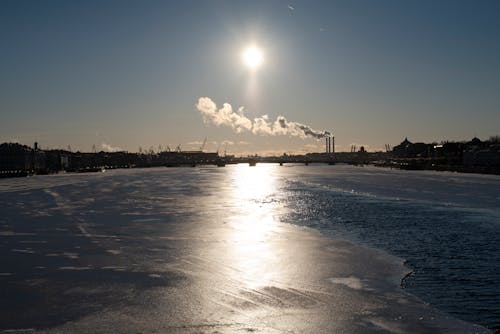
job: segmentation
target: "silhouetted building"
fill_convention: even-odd
[[[29,147],[25,145],[21,145],[16,143],[4,143],[0,145],[0,170],[5,171],[27,170],[31,170],[33,165],[33,150]]]
[[[47,173],[46,155],[45,151],[35,149],[34,151],[33,149],[33,171],[37,172],[38,173]]]
[[[422,143],[414,143],[410,142],[406,137],[405,140],[398,145],[394,147],[392,152],[394,157],[403,158],[426,157],[429,155],[430,148],[428,144]]]
[[[469,166],[500,166],[500,144],[494,142],[482,141],[475,137],[473,139],[465,144],[465,148],[463,154],[463,164]]]
[[[57,172],[63,170],[68,170],[70,161],[70,156],[71,152],[66,151],[62,150],[46,150],[45,153],[45,167],[47,172]]]
[[[433,146],[433,154],[429,156],[431,156],[434,158],[441,159],[445,163],[451,165],[457,165],[462,164],[464,148],[464,144],[457,142],[447,142],[442,144]]]

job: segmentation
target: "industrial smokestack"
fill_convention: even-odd
[[[335,140],[333,136],[329,136],[325,137],[325,152],[328,154],[334,153],[335,152],[335,148],[334,146]]]

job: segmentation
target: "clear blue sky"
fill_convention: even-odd
[[[348,150],[351,144],[364,145],[373,150],[397,144],[407,136],[414,141],[462,140],[477,136],[484,139],[500,132],[500,1],[411,1],[200,1],[4,1],[0,2],[0,141],[38,142],[44,147],[70,147],[89,151],[94,143],[99,149],[104,144],[133,151],[152,146],[194,148],[207,136],[210,150],[215,150],[224,140],[229,141],[227,152],[297,152],[323,149],[323,141],[275,136],[259,136],[248,133],[235,134],[231,128],[205,124],[195,105],[200,97],[209,97],[220,106],[227,101],[235,108],[244,106],[249,119],[267,114],[271,119],[283,114],[287,119],[335,133],[337,150]],[[241,62],[241,51],[251,43],[258,44],[264,55],[264,63],[253,75]]]

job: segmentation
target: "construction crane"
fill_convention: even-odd
[[[205,137],[203,142],[201,146],[200,147],[200,151],[203,151],[206,145],[207,139],[207,137]]]
[[[222,143],[218,143],[220,144],[218,145],[216,153],[219,154],[220,151],[221,153],[222,144],[223,146],[224,142],[220,142]]]

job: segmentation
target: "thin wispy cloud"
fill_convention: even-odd
[[[211,144],[218,147],[221,146],[231,146],[236,144],[233,141],[229,140],[224,140],[219,142],[217,141],[215,141],[211,142]]]
[[[302,138],[307,138],[309,137],[319,139],[332,135],[327,131],[316,130],[307,125],[297,122],[287,120],[284,116],[280,115],[275,120],[271,120],[268,115],[257,117],[252,120],[244,115],[244,108],[240,107],[236,112],[229,103],[224,103],[222,108],[218,109],[216,104],[208,97],[200,97],[195,107],[200,111],[206,124],[213,124],[217,126],[226,126],[230,127],[237,133],[250,132],[256,135],[285,135]]]

